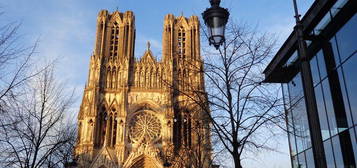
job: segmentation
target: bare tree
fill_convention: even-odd
[[[217,136],[224,147],[232,157],[236,168],[242,168],[242,160],[245,153],[262,149],[271,149],[267,143],[275,134],[276,128],[283,127],[284,121],[284,114],[282,108],[282,101],[280,89],[274,85],[263,83],[264,78],[261,72],[271,57],[275,41],[268,34],[260,34],[245,27],[240,27],[231,22],[227,29],[226,42],[218,52],[205,51],[205,70],[206,84],[208,95],[208,100],[213,131],[214,136]]]
[[[222,47],[218,50],[214,50],[210,47],[202,48],[204,60],[204,68],[191,66],[197,70],[197,73],[203,73],[205,77],[205,87],[206,92],[192,88],[190,94],[185,94],[186,92],[179,89],[175,89],[184,95],[204,111],[205,111],[209,119],[212,130],[212,136],[218,139],[223,149],[231,155],[236,168],[242,168],[242,161],[249,152],[253,153],[262,150],[275,150],[268,144],[276,134],[280,128],[284,128],[285,121],[283,109],[283,105],[280,87],[273,84],[268,84],[263,82],[264,78],[262,72],[272,55],[275,40],[269,34],[261,34],[244,26],[240,27],[232,22],[227,26],[226,33],[226,41]]]
[[[32,72],[28,70],[32,65],[32,59],[37,45],[37,41],[34,46],[24,47],[21,42],[21,39],[17,32],[20,26],[20,23],[14,22],[10,22],[0,26],[0,113],[5,111],[8,102],[11,101],[22,93],[16,90],[25,83],[29,79],[40,72]],[[1,15],[4,13],[0,13],[0,17]]]
[[[63,167],[63,163],[66,163],[70,158],[75,139],[75,126],[67,121],[64,117],[65,113],[68,113],[72,103],[72,93],[66,93],[64,86],[59,83],[54,77],[53,72],[53,67],[48,67],[37,75],[30,79],[26,83],[22,88],[21,97],[17,97],[16,101],[8,102],[7,108],[7,112],[1,115],[0,130],[0,167],[16,167],[27,168],[50,167]]]

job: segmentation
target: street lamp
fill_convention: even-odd
[[[225,27],[229,17],[229,13],[228,10],[219,6],[220,2],[220,0],[210,0],[211,7],[206,9],[202,14],[206,27],[207,25],[208,31],[208,35],[209,45],[213,44],[216,49],[218,49],[220,45],[224,44],[225,38],[224,34],[225,32]]]

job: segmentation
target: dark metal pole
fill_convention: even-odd
[[[310,66],[309,60],[307,54],[307,46],[305,40],[304,42],[304,37],[303,26],[300,20],[300,14],[299,16],[296,0],[293,0],[294,9],[295,13],[296,26],[294,28],[297,37],[298,47],[298,52],[300,63],[300,67],[303,86],[304,93],[305,97],[305,101],[307,112],[309,127],[311,137],[312,147],[314,158],[315,168],[325,168],[327,167],[323,143],[322,140],[321,130],[320,126],[315,94],[314,91],[313,83]]]

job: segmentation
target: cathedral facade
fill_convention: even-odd
[[[166,15],[164,19],[162,42],[162,60],[157,60],[151,51],[149,42],[145,52],[139,60],[134,57],[135,39],[135,18],[133,13],[129,11],[122,13],[116,11],[112,13],[102,9],[97,16],[97,31],[94,51],[90,59],[90,64],[88,78],[84,91],[83,98],[78,117],[78,137],[75,149],[75,157],[79,167],[98,168],[133,168],[190,167],[210,167],[211,159],[210,151],[211,151],[209,126],[204,110],[196,104],[194,100],[205,100],[204,82],[202,71],[203,67],[200,54],[200,44],[199,21],[196,15],[186,18],[182,16],[176,17],[171,14]]]

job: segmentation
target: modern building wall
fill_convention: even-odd
[[[279,61],[280,66],[274,68],[268,67],[264,72],[280,72],[279,76],[266,73],[266,82],[277,82],[282,84],[287,121],[288,134],[292,164],[293,168],[302,167],[314,168],[316,160],[313,153],[314,147],[311,141],[312,127],[319,125],[322,139],[318,140],[324,147],[324,156],[326,161],[327,167],[348,168],[356,167],[357,163],[357,71],[357,18],[356,13],[357,7],[356,2],[349,0],[334,1],[322,16],[312,15],[304,16],[304,18],[320,17],[315,24],[306,25],[304,26],[313,28],[305,31],[306,35],[305,39],[308,46],[308,53],[316,101],[318,116],[318,121],[311,124],[308,118],[305,101],[306,97],[303,91],[304,82],[301,77],[298,55],[296,45],[289,47],[284,46],[278,51],[289,51],[284,54],[285,60]],[[317,8],[319,2],[316,1],[312,8]],[[273,60],[271,64],[278,59],[278,55]],[[284,74],[289,78],[282,77]]]

